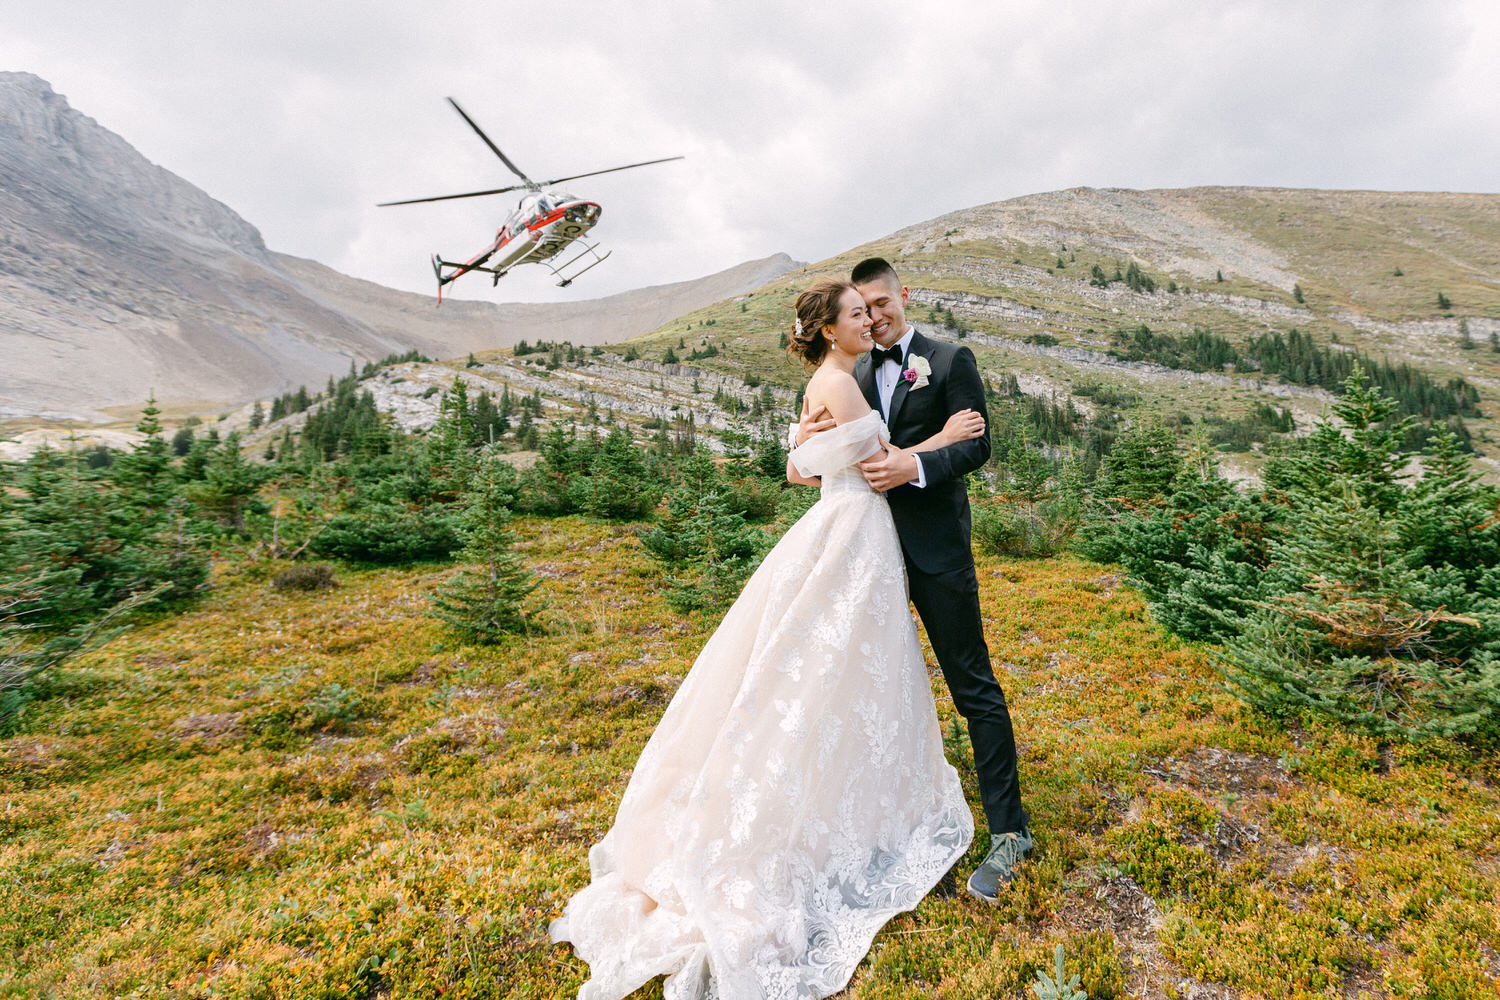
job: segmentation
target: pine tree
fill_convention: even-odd
[[[1249,703],[1276,715],[1309,710],[1384,740],[1395,737],[1411,740],[1467,735],[1494,726],[1500,715],[1500,663],[1489,656],[1475,658],[1466,669],[1430,655],[1430,641],[1439,626],[1480,629],[1480,621],[1426,606],[1422,577],[1402,559],[1399,524],[1386,513],[1366,503],[1353,481],[1341,475],[1327,494],[1308,500],[1278,551],[1278,575],[1297,584],[1295,589],[1260,605],[1241,635],[1231,640],[1215,659],[1227,682]]]
[[[472,483],[469,501],[459,523],[464,544],[458,558],[467,565],[432,596],[430,613],[467,640],[482,644],[497,644],[510,634],[528,631],[536,609],[526,607],[527,599],[538,583],[514,550],[515,536],[509,529],[510,505],[515,499],[514,469],[490,459],[482,464]]]
[[[1332,409],[1344,428],[1328,420],[1319,421],[1301,451],[1283,459],[1269,462],[1265,471],[1267,485],[1297,496],[1318,497],[1330,495],[1335,478],[1342,477],[1352,483],[1364,505],[1388,514],[1394,510],[1404,490],[1400,482],[1408,462],[1401,451],[1402,443],[1416,422],[1412,416],[1396,417],[1400,403],[1371,384],[1362,366],[1357,365],[1343,384],[1343,395],[1334,402]]]
[[[113,477],[118,485],[130,493],[134,502],[147,511],[154,512],[162,511],[175,491],[170,468],[171,450],[162,435],[162,426],[158,418],[160,411],[152,394],[143,408],[141,418],[135,426],[136,431],[144,435],[114,466]]]
[[[668,499],[667,510],[656,527],[641,535],[642,546],[667,569],[669,582],[668,601],[679,611],[722,608],[733,600],[769,546],[769,536],[747,523],[742,515],[735,511],[726,486],[711,456],[700,450],[685,460],[679,468],[678,482]]]
[[[616,426],[601,444],[587,470],[587,475],[579,475],[578,505],[583,512],[598,517],[616,520],[635,520],[643,517],[657,506],[664,491],[663,484],[625,428]]]
[[[235,534],[242,534],[245,529],[245,514],[252,506],[258,487],[258,477],[254,469],[242,460],[238,433],[231,433],[221,447],[215,450],[207,462],[203,481],[189,490],[190,498],[215,518],[222,527]]]
[[[444,492],[455,494],[461,492],[472,473],[474,464],[471,448],[474,437],[473,413],[469,400],[467,385],[461,377],[456,377],[452,385],[440,402],[438,420],[429,437],[431,464],[440,472],[445,484]]]
[[[1319,424],[1299,455],[1267,465],[1266,480],[1287,503],[1287,529],[1272,550],[1271,592],[1216,661],[1228,682],[1247,702],[1276,715],[1311,711],[1384,740],[1500,734],[1500,631],[1493,624],[1500,600],[1485,595],[1500,578],[1495,569],[1500,553],[1500,496],[1477,484],[1455,434],[1438,434],[1427,478],[1410,488],[1401,479],[1405,458],[1399,451],[1412,418],[1392,419],[1396,402],[1365,383],[1363,370],[1356,368],[1335,408],[1345,432],[1326,421]]]
[[[1131,503],[1149,502],[1166,496],[1183,467],[1182,458],[1177,454],[1175,434],[1159,421],[1150,421],[1119,436],[1101,468],[1095,493],[1101,497],[1116,498]]]

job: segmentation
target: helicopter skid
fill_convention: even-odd
[[[554,268],[548,265],[554,275],[559,278],[558,287],[567,287],[577,278],[601,263],[611,255],[612,251],[601,253],[596,245],[585,244],[579,241],[584,248],[583,251],[568,261]],[[570,274],[564,274],[568,269],[586,257],[593,258],[588,264]]]

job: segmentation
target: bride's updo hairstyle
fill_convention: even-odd
[[[827,352],[830,343],[823,332],[825,327],[836,325],[840,311],[840,300],[844,293],[855,287],[847,282],[829,279],[819,281],[800,294],[796,301],[797,319],[789,335],[788,352],[803,360],[805,368],[817,367]]]

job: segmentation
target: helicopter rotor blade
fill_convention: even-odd
[[[534,189],[538,186],[519,169],[512,162],[470,117],[452,97],[448,97],[447,100],[464,120],[506,166],[528,186]]]
[[[660,163],[684,159],[684,156],[675,156],[637,163],[560,178],[542,182],[541,187],[546,187],[572,180]]]
[[[483,196],[506,193],[527,188],[529,185],[515,185],[509,187],[457,194],[404,200],[385,203],[378,203],[376,207],[385,207]]]

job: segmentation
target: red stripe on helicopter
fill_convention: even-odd
[[[533,223],[529,223],[527,228],[534,231],[561,219],[565,213],[563,209],[559,209]]]

